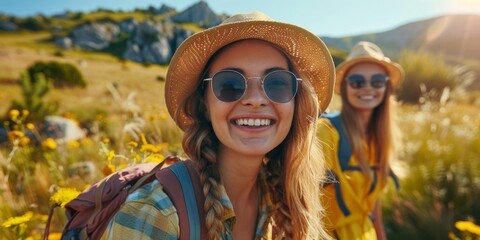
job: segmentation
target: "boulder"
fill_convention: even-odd
[[[73,121],[73,120],[58,116],[47,116],[45,119],[45,125],[44,134],[48,137],[55,139],[58,143],[67,143],[71,141],[83,139],[86,136],[85,131],[78,126],[77,122]]]
[[[109,46],[110,42],[120,33],[119,27],[115,24],[107,22],[102,23],[94,23],[84,24],[79,26],[72,30],[71,37],[73,44],[83,49],[94,50],[101,50]]]
[[[54,39],[54,44],[58,45],[59,46],[64,49],[71,49],[72,47],[72,42],[71,38],[67,37],[58,37]]]
[[[172,56],[172,52],[171,47],[167,38],[165,37],[160,37],[157,41],[143,47],[142,54],[144,62],[162,64],[168,64]]]
[[[133,41],[128,41],[127,46],[122,56],[123,58],[124,59],[140,63],[143,63],[143,59],[140,47],[139,45],[132,42]]]

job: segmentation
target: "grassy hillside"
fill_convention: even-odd
[[[89,85],[84,89],[73,89],[53,90],[49,95],[47,100],[61,103],[61,111],[68,111],[82,106],[86,108],[95,107],[108,109],[112,101],[106,89],[107,84],[115,83],[123,96],[133,91],[138,92],[141,97],[138,98],[140,104],[146,104],[150,103],[163,104],[163,82],[157,80],[165,77],[166,67],[153,65],[147,66],[130,62],[121,61],[110,55],[106,54],[78,51],[63,51],[50,44],[42,43],[42,40],[49,37],[48,33],[25,33],[20,35],[14,34],[0,35],[0,89],[0,102],[8,103],[14,98],[20,98],[20,89],[17,83],[21,73],[25,72],[26,68],[37,61],[57,61],[70,63],[78,67]],[[0,104],[0,115],[5,113],[10,104]]]

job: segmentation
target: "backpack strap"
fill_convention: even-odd
[[[205,214],[203,208],[203,203],[206,201],[202,191],[198,173],[194,167],[192,160],[187,160],[185,161],[181,161],[169,167],[157,172],[156,176],[162,185],[165,191],[172,201],[177,211],[180,224],[180,239],[206,239]]]
[[[338,157],[341,169],[341,171],[361,171],[360,166],[348,166],[352,155],[352,148],[348,140],[345,132],[343,128],[341,119],[340,112],[333,112],[331,113],[326,113],[321,116],[329,120],[331,124],[335,127],[339,135],[339,140]],[[341,210],[345,216],[349,216],[351,213],[349,209],[346,205],[344,201],[343,197],[341,193],[341,185],[338,176],[332,171],[328,169],[327,174],[332,180],[324,185],[332,184],[333,182],[335,189],[337,202]],[[378,181],[378,177],[375,171],[373,182],[372,180],[369,190],[369,194],[373,192],[376,186]],[[396,176],[390,168],[389,170],[389,174],[394,181],[395,185],[398,190],[399,184],[398,180]],[[379,167],[375,166],[371,169],[375,170]]]
[[[344,129],[343,129],[341,120],[339,112],[335,112],[331,113],[323,114],[322,117],[327,118],[332,124],[336,129],[339,135],[339,147],[338,156],[340,163],[340,164],[342,171],[347,170],[360,170],[360,168],[356,169],[349,169],[349,162],[351,158],[352,153],[352,149],[350,144],[346,136]]]

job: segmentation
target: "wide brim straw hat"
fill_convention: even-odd
[[[332,98],[335,76],[334,64],[328,48],[317,36],[305,29],[295,25],[275,21],[263,13],[255,11],[250,13],[234,15],[216,26],[197,33],[186,39],[177,49],[170,63],[166,78],[165,89],[165,95],[166,105],[170,114],[180,128],[184,130],[190,122],[183,110],[184,100],[195,91],[204,69],[211,56],[221,48],[231,43],[246,39],[259,39],[273,44],[283,51],[290,59],[299,76],[311,82],[318,97],[321,112],[326,109]]]
[[[395,89],[404,77],[404,71],[402,67],[398,64],[394,62],[389,58],[385,56],[383,52],[378,46],[371,42],[361,41],[354,46],[348,56],[346,60],[336,67],[336,75],[335,92],[340,93],[341,85],[346,76],[345,76],[349,69],[353,66],[359,63],[372,62],[383,66],[386,70],[392,83],[393,88]]]

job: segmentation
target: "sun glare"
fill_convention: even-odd
[[[453,0],[451,4],[452,10],[455,12],[465,13],[469,13],[480,14],[480,0]]]

